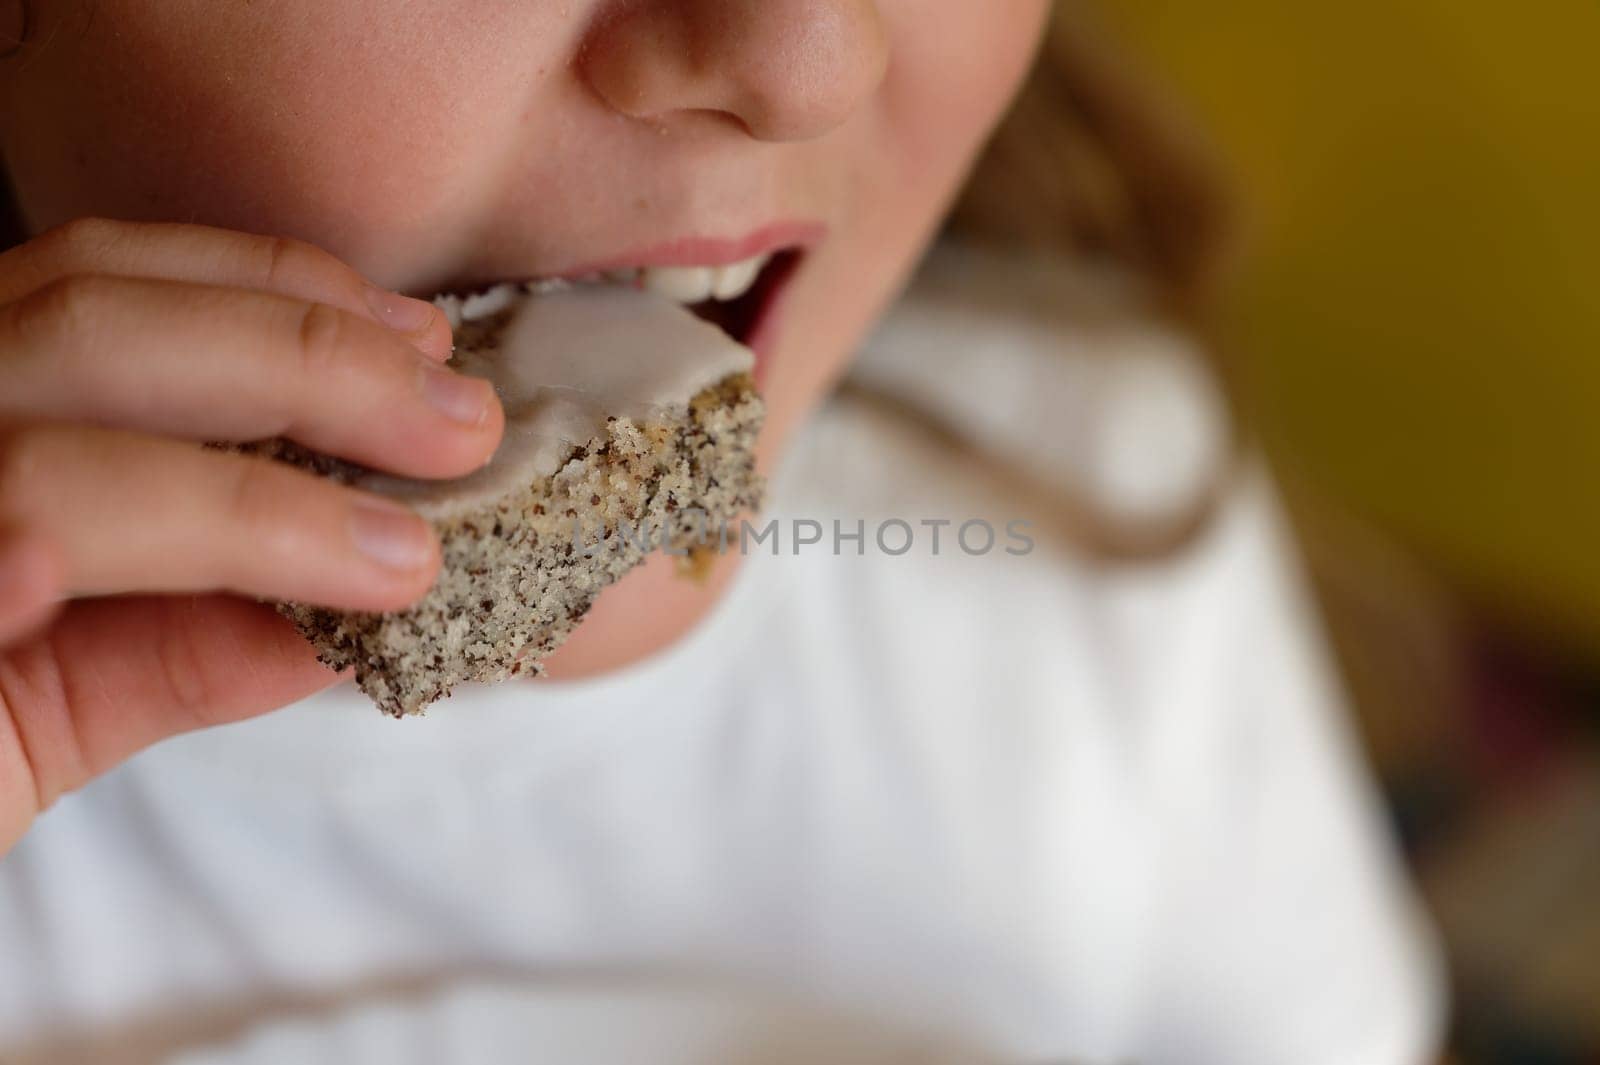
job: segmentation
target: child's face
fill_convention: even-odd
[[[707,264],[798,243],[805,249],[760,340],[771,452],[839,370],[934,228],[969,160],[1025,70],[1048,0],[160,0],[33,0],[33,41],[25,58],[0,61],[0,143],[27,225],[35,231],[80,215],[188,221],[303,238],[328,248],[379,282],[418,294],[498,280],[569,274],[595,264]]]

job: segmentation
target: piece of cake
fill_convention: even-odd
[[[719,329],[662,296],[627,287],[544,285],[498,287],[466,299],[440,297],[456,328],[452,366],[493,382],[505,410],[505,437],[488,465],[468,477],[445,481],[410,480],[373,472],[277,440],[256,450],[407,503],[435,525],[443,544],[443,566],[433,590],[409,609],[385,613],[349,613],[292,603],[279,607],[317,649],[319,659],[338,670],[354,666],[358,685],[389,715],[415,714],[463,681],[495,681],[540,671],[540,660],[563,642],[603,590],[659,547],[693,560],[719,548],[719,533],[760,502],[762,487],[752,451],[764,412],[751,378],[753,355]]]

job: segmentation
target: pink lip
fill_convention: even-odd
[[[684,237],[629,253],[586,264],[577,269],[563,272],[562,277],[577,277],[609,271],[643,267],[710,267],[726,265],[785,249],[810,247],[822,239],[826,228],[819,223],[791,221],[771,224],[740,238]]]
[[[818,222],[790,221],[770,224],[739,238],[682,237],[626,254],[600,259],[575,268],[528,275],[540,278],[573,280],[610,271],[646,267],[714,267],[786,250],[800,253],[797,261],[779,264],[784,273],[766,294],[744,343],[756,354],[755,374],[758,385],[763,383],[778,339],[780,321],[794,273],[808,250],[822,241],[828,228]],[[461,293],[481,290],[496,282],[479,279],[472,281],[458,279],[457,283],[439,287],[430,291]]]
[[[791,221],[771,224],[740,238],[683,237],[627,254],[596,261],[560,275],[570,279],[609,271],[656,266],[712,267],[725,265],[780,251],[805,251],[822,240],[827,228],[820,223]],[[763,384],[778,337],[780,321],[795,264],[790,264],[784,277],[768,295],[745,342],[756,357],[754,372],[758,386]]]

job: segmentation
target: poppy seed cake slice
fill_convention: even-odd
[[[421,481],[385,476],[276,440],[255,450],[407,503],[435,525],[444,548],[441,574],[431,592],[408,609],[385,613],[350,613],[291,603],[280,606],[333,669],[354,667],[358,686],[391,716],[416,713],[463,681],[491,682],[541,670],[540,661],[568,637],[603,589],[659,547],[690,556],[713,549],[720,529],[760,502],[763,487],[752,454],[764,411],[751,377],[753,355],[717,328],[661,296],[622,287],[544,285],[499,287],[466,299],[439,298],[457,330],[452,366],[494,382],[506,414],[505,438],[488,464],[473,474],[451,481]]]

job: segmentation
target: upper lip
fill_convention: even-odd
[[[739,238],[685,236],[626,253],[586,262],[575,268],[546,276],[572,278],[619,270],[654,267],[715,267],[737,263],[783,250],[804,249],[819,242],[825,230],[820,223],[793,221],[770,224]]]
[[[556,277],[583,277],[589,273],[604,273],[608,270],[629,270],[638,267],[717,267],[792,248],[807,248],[822,239],[822,225],[817,222],[774,222],[742,237],[683,237],[581,265],[579,269],[561,273]]]
[[[477,273],[458,274],[428,290],[427,296],[449,293],[464,295],[507,282],[517,284],[537,280],[574,280],[608,272],[653,267],[719,267],[786,250],[804,251],[818,244],[826,234],[826,226],[819,222],[795,220],[770,223],[739,237],[683,236],[631,251],[582,262],[575,266],[536,269],[518,275]]]

